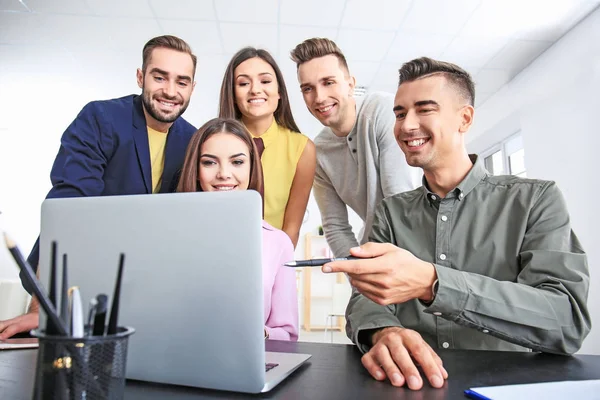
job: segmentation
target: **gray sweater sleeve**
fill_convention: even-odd
[[[349,255],[349,248],[359,246],[348,219],[348,211],[345,203],[341,199],[321,167],[317,164],[313,189],[313,193],[321,214],[324,232],[326,232],[326,239],[335,257],[343,257]]]

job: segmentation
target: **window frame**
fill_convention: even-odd
[[[524,148],[521,130],[518,130],[497,143],[488,148],[479,155],[483,160],[485,165],[485,160],[497,152],[501,151],[503,163],[503,168],[502,175],[514,175],[510,169],[510,156],[511,155]],[[520,145],[514,146],[513,144],[516,138],[520,138]],[[527,174],[527,169],[525,165],[525,169],[518,172]],[[501,175],[494,171],[490,171],[494,175]],[[509,156],[509,150],[511,151]]]

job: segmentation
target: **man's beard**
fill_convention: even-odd
[[[142,94],[143,104],[146,111],[153,118],[158,121],[162,123],[172,123],[184,113],[187,108],[189,104],[189,100],[186,102],[184,102],[177,113],[165,115],[162,111],[156,108],[153,102],[152,98],[152,94],[142,89]],[[163,94],[162,96],[165,100],[178,101],[177,97],[169,98]]]

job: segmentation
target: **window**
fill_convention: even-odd
[[[510,173],[517,176],[522,177],[526,177],[526,174],[524,158],[524,149],[522,148],[507,157],[509,157],[509,163]]]
[[[500,175],[504,174],[504,166],[503,153],[501,149],[496,150],[490,155],[485,158],[485,166],[488,171],[495,175]]]
[[[482,153],[484,159],[484,163],[487,170],[494,175],[515,175],[521,177],[526,177],[525,155],[521,133],[519,132]]]

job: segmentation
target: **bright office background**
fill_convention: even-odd
[[[307,112],[298,88],[294,66],[288,52],[303,39],[318,36],[333,38],[347,55],[351,71],[365,90],[395,92],[398,69],[403,62],[424,55],[460,64],[474,76],[477,86],[475,124],[468,136],[470,151],[484,155],[489,171],[556,180],[566,197],[575,230],[588,254],[592,280],[588,305],[595,325],[600,322],[600,254],[594,228],[600,225],[600,217],[593,203],[600,193],[593,183],[600,166],[593,155],[600,147],[596,119],[600,105],[597,92],[600,87],[600,0],[328,0],[59,0],[0,0],[0,212],[0,229],[7,229],[27,252],[38,234],[40,205],[50,187],[49,172],[59,146],[60,135],[87,102],[139,93],[134,73],[141,64],[141,48],[149,38],[163,34],[174,34],[189,42],[199,59],[196,78],[198,82],[185,118],[197,127],[216,115],[219,88],[227,62],[235,52],[246,44],[266,48],[275,56],[285,76],[295,118],[302,131],[313,139],[321,125]],[[0,280],[16,279],[17,270],[4,247],[0,246]],[[321,219],[313,198],[301,233],[316,232]],[[580,352],[600,354],[600,330],[594,327]],[[0,293],[0,315],[7,304],[7,291]],[[297,248],[297,257],[305,255],[302,239]],[[356,232],[360,222],[353,216]]]

